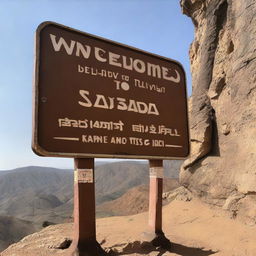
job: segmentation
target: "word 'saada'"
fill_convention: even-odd
[[[99,94],[96,94],[96,99],[92,101],[93,100],[89,98],[90,94],[89,91],[83,90],[79,90],[79,94],[80,94],[84,101],[78,101],[78,104],[84,107],[90,108],[92,107],[97,108],[106,109],[110,110],[115,108],[115,109],[123,111],[136,112],[136,113],[152,115],[159,115],[159,111],[154,103],[148,103],[137,101],[136,101],[132,99],[127,100],[127,99],[119,97],[107,97],[103,95]]]
[[[127,70],[133,70],[139,73],[145,73],[149,76],[155,77],[161,79],[161,78],[178,84],[181,80],[180,73],[176,69],[172,70],[169,68],[155,64],[154,64],[130,57],[109,51],[98,47],[94,47],[94,58],[98,61],[102,63],[107,63],[110,65],[126,69]],[[88,59],[93,56],[92,53],[92,46],[83,44],[83,43],[77,41],[71,40],[68,42],[62,37],[56,38],[56,35],[50,33],[50,38],[53,48],[55,52],[65,51],[67,55],[72,55],[78,57],[82,57]]]

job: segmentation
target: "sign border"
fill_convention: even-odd
[[[175,60],[159,55],[145,51],[135,47],[130,46],[114,41],[88,33],[54,22],[50,21],[45,21],[38,26],[35,34],[34,59],[33,89],[33,93],[32,94],[33,98],[32,107],[33,105],[32,130],[32,149],[34,153],[40,156],[53,157],[81,158],[109,158],[132,159],[159,159],[166,160],[181,159],[185,159],[189,156],[191,151],[190,140],[189,120],[188,111],[188,101],[186,101],[187,132],[188,136],[188,151],[187,156],[181,157],[154,156],[134,155],[113,155],[109,154],[77,153],[51,152],[44,149],[39,145],[38,138],[38,126],[39,94],[39,81],[40,59],[40,34],[43,29],[47,26],[51,25],[89,37],[122,47],[144,54],[159,58],[177,64],[181,69],[184,74],[185,92],[187,100],[187,81],[184,68],[181,63]]]

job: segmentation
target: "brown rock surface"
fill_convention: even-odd
[[[195,28],[195,38],[190,49],[190,53],[193,87],[192,97],[190,101],[191,155],[185,162],[181,170],[180,180],[188,189],[208,202],[232,211],[234,216],[239,216],[248,222],[256,224],[256,213],[253,209],[256,196],[256,145],[255,141],[256,129],[256,53],[255,49],[256,41],[256,0],[182,0],[181,5],[184,13],[192,18]]]
[[[183,256],[206,256],[210,255],[219,256],[255,256],[256,252],[255,235],[256,227],[249,227],[236,220],[230,219],[226,212],[217,208],[211,209],[205,204],[195,198],[189,201],[179,200],[178,198],[163,208],[163,228],[166,235],[172,244],[170,249],[166,249],[156,248],[144,242],[141,235],[147,228],[147,213],[129,216],[104,218],[97,220],[97,240],[105,250],[111,252],[109,255],[147,255],[154,256],[158,255]],[[68,247],[72,238],[72,223],[47,227],[39,232],[26,237],[18,243],[14,244],[0,254],[2,256],[66,256],[70,256]]]

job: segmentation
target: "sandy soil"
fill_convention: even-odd
[[[256,244],[255,242],[256,226],[245,226],[237,220],[230,219],[227,213],[216,209],[211,209],[196,198],[191,201],[187,202],[175,200],[163,208],[163,229],[167,238],[171,241],[171,247],[168,249],[163,249],[152,247],[147,247],[141,248],[141,244],[143,240],[142,233],[147,230],[147,213],[140,214],[131,216],[106,218],[97,220],[97,240],[107,251],[114,250],[116,255],[163,255],[200,256],[206,256],[210,255],[219,256],[256,256]],[[72,235],[72,224],[64,224],[48,227],[38,233],[30,235],[18,243],[13,245],[0,254],[3,256],[47,256],[51,255],[70,256],[69,249],[56,249],[63,246],[63,241],[71,239]]]

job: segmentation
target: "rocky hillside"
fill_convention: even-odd
[[[35,167],[31,166],[8,171],[4,171],[0,172],[0,215],[14,216],[14,217],[26,220],[30,220],[39,225],[45,220],[56,221],[64,221],[65,217],[63,218],[55,210],[62,205],[67,203],[72,196],[72,183],[73,179],[71,170],[60,170],[52,168]]]
[[[4,248],[9,244],[17,241],[24,236],[36,230],[40,230],[43,226],[54,223],[62,223],[72,221],[73,209],[73,170],[62,170],[53,168],[35,167],[31,166],[8,171],[4,171],[0,172],[0,216],[5,220],[6,216],[10,216],[9,221],[10,225],[2,225],[0,220],[0,250]],[[140,213],[144,208],[137,207],[131,201],[129,209],[125,206],[115,204],[116,200],[130,189],[137,186],[148,183],[148,165],[146,162],[126,161],[123,162],[118,162],[101,164],[96,166],[96,197],[98,205],[114,199],[114,203],[107,204],[107,207],[102,207],[97,211],[98,217],[113,215],[117,215],[121,213],[127,215],[132,210]],[[181,162],[173,161],[171,168],[168,162],[165,163],[165,172],[166,176],[177,178],[179,169]],[[142,196],[140,191],[135,189],[132,195],[136,198],[141,195],[144,200],[142,204],[146,206],[148,202],[147,197],[148,190],[143,190]],[[27,220],[32,222],[27,229],[22,228]],[[171,184],[177,184],[177,179],[172,179]],[[24,220],[23,226],[18,224]],[[33,225],[34,229],[28,228]]]
[[[209,203],[214,204],[229,210],[233,216],[240,216],[246,223],[255,224],[256,220],[256,145],[255,141],[256,127],[256,53],[255,49],[256,41],[256,0],[181,0],[182,11],[191,18],[195,27],[195,38],[190,49],[190,54],[193,83],[193,92],[190,101],[190,119],[192,151],[191,157],[184,163],[180,177],[181,182],[192,191]]]
[[[149,184],[142,184],[144,185],[137,186],[130,189],[123,195],[115,200],[109,201],[102,204],[97,207],[97,213],[96,213],[98,217],[117,216],[124,216],[136,214],[148,211],[149,197]],[[177,179],[166,178],[163,183],[164,185],[163,189],[165,193],[166,192],[172,191],[180,186]]]
[[[0,251],[4,248],[13,243],[17,242],[25,236],[32,233],[36,231],[36,229],[33,224],[32,222],[22,220],[12,217],[4,216],[0,216]]]
[[[0,215],[5,216],[11,216],[40,223],[46,220],[57,223],[65,222],[72,215],[73,207],[73,170],[68,170],[31,166],[8,171],[0,171]],[[129,189],[133,187],[148,183],[149,176],[148,166],[147,162],[125,161],[121,162],[115,162],[102,164],[96,166],[95,174],[96,178],[96,200],[97,204],[116,199],[121,196]],[[173,161],[173,166],[169,166],[168,161],[165,165],[165,175],[168,177],[178,177],[179,168],[182,162],[180,161]]]

